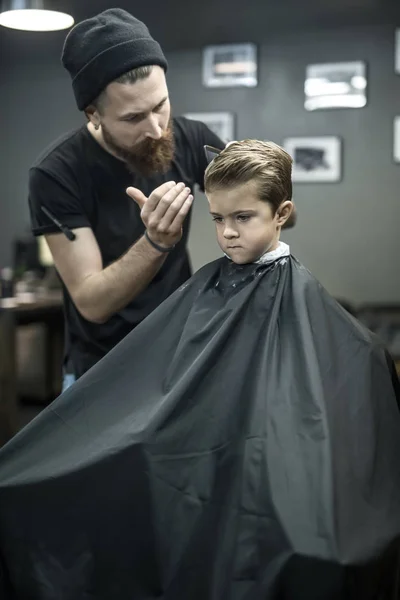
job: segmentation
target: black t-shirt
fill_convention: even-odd
[[[37,236],[61,232],[41,209],[45,207],[64,225],[72,229],[89,226],[93,231],[101,252],[104,267],[120,258],[144,232],[144,227],[137,204],[126,193],[126,188],[131,185],[139,189],[148,197],[155,188],[169,180],[180,181],[193,190],[196,183],[203,189],[204,173],[207,165],[203,147],[207,144],[222,149],[225,144],[202,123],[181,117],[173,119],[176,150],[173,163],[167,173],[148,178],[130,173],[125,164],[104,150],[93,138],[85,126],[59,140],[42,155],[31,168],[29,182],[29,201],[33,233]],[[184,282],[190,277],[191,271],[186,246],[190,223],[190,214],[185,221],[182,240],[168,256],[163,266],[145,291],[138,296],[122,310],[115,314],[104,324],[99,325],[88,321],[79,313],[64,286],[64,299],[66,326],[66,368],[79,377],[99,360]],[[150,347],[154,340],[149,340]]]

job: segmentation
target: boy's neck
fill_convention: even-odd
[[[285,256],[290,256],[290,246],[281,241],[278,241],[277,245],[274,250],[268,250],[254,263],[258,264],[262,264],[274,261]]]

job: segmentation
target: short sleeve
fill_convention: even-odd
[[[203,123],[198,121],[190,120],[185,119],[186,123],[191,125],[188,128],[188,133],[190,133],[190,139],[193,151],[194,163],[195,179],[201,190],[204,192],[204,177],[205,171],[208,165],[204,149],[205,144],[221,150],[225,148],[226,144]]]
[[[45,171],[34,166],[29,173],[29,206],[31,218],[31,226],[33,234],[37,236],[53,233],[59,233],[60,229],[55,224],[43,211],[43,207],[63,225],[72,230],[73,229],[91,226],[85,213],[80,198],[72,182],[68,185],[58,180],[52,175]]]

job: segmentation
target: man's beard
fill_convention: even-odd
[[[174,156],[175,148],[172,120],[170,120],[167,129],[161,138],[157,140],[147,138],[138,144],[129,149],[120,146],[115,140],[111,133],[102,124],[102,133],[104,141],[109,149],[120,159],[125,162],[129,170],[134,174],[138,173],[146,177],[150,177],[159,173],[164,173],[168,171],[171,165]]]

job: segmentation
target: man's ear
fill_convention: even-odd
[[[282,228],[288,228],[284,226],[289,220],[293,212],[294,204],[290,201],[284,201],[280,206],[277,212],[277,225],[281,227]]]
[[[95,126],[101,125],[100,124],[100,116],[97,109],[92,105],[90,105],[86,108],[85,112],[87,119]]]

